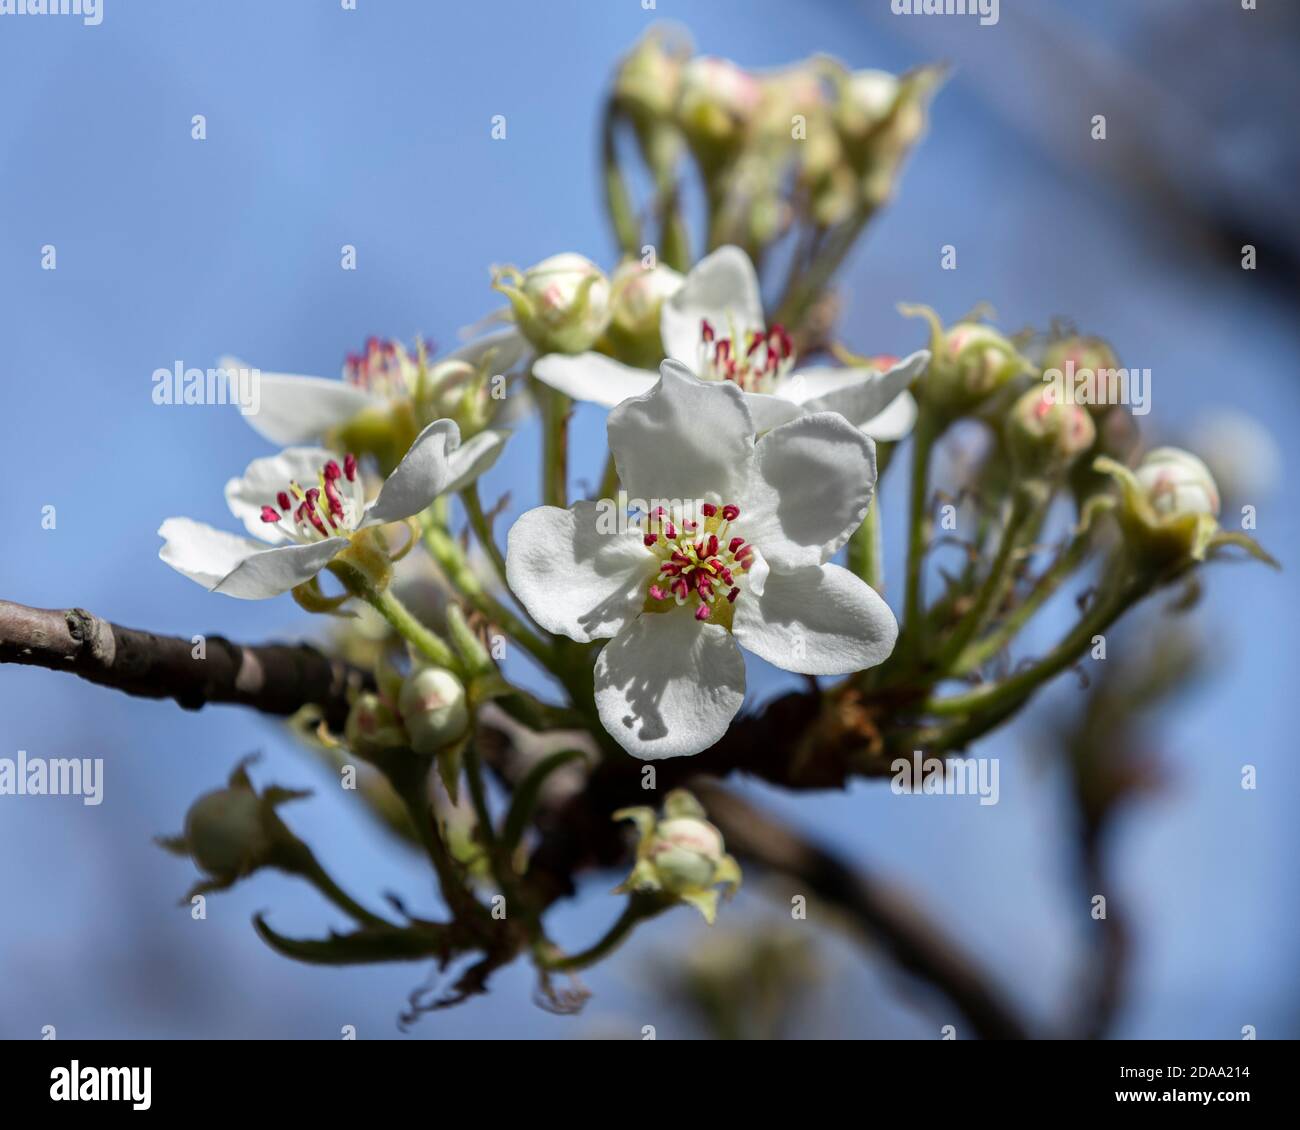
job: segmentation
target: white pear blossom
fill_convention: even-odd
[[[689,272],[680,288],[662,304],[660,330],[666,356],[681,363],[702,380],[727,381],[741,388],[760,432],[810,412],[835,411],[879,441],[899,440],[911,431],[917,409],[907,388],[928,362],[927,351],[916,352],[882,373],[875,368],[816,366],[796,370],[792,340],[781,325],[765,326],[757,273],[743,249],[726,245],[702,259]],[[532,372],[540,381],[574,398],[610,407],[651,390],[659,376],[653,370],[633,368],[601,353],[589,352],[576,355],[548,354],[535,361]]]
[[[610,638],[595,666],[595,697],[601,722],[625,749],[643,760],[693,754],[717,742],[742,704],[746,672],[739,645],[785,670],[815,675],[845,674],[879,664],[893,649],[898,625],[883,599],[854,573],[828,562],[865,518],[876,479],[874,443],[836,412],[810,412],[758,436],[747,398],[734,382],[702,382],[677,362],[665,361],[656,387],[617,406],[608,418],[608,436],[620,481],[640,520],[629,525],[626,509],[607,500],[533,509],[517,520],[508,537],[507,578],[512,590],[540,626],[580,642]]]
[[[276,455],[253,460],[242,477],[229,480],[225,489],[226,504],[254,538],[236,535],[185,517],[167,518],[157,532],[165,539],[159,555],[165,563],[209,590],[244,599],[260,599],[278,595],[308,581],[351,544],[353,536],[367,529],[408,518],[423,511],[439,494],[460,489],[485,469],[480,453],[460,444],[459,429],[451,420],[436,420],[424,429],[373,500],[367,503],[364,481],[354,456],[339,457],[324,448],[291,447]]]
[[[395,402],[415,400],[420,369],[417,360],[401,343],[370,337],[362,352],[348,355],[340,379],[259,370],[259,410],[244,417],[258,434],[278,445],[302,444],[323,439],[327,433],[372,410],[387,411]],[[462,395],[469,380],[481,366],[490,364],[496,372],[505,373],[527,353],[527,343],[517,329],[512,327],[485,335],[428,364],[429,389],[423,398],[440,408],[439,416],[453,414],[453,401]],[[484,432],[468,441],[483,449],[501,444],[503,437],[497,432]],[[231,356],[219,362],[228,372],[247,371],[251,366]],[[508,422],[499,411],[494,422],[500,425]]]

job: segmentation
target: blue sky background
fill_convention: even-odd
[[[986,298],[1011,329],[1068,315],[1153,372],[1153,433],[1175,439],[1223,404],[1256,415],[1283,450],[1285,480],[1300,415],[1293,294],[1238,268],[1236,246],[1201,239],[1168,195],[1142,196],[1156,166],[1186,201],[1234,218],[1270,266],[1295,249],[1296,218],[1277,202],[1294,187],[1295,155],[1274,90],[1294,24],[1212,3],[1004,3],[993,28],[955,17],[896,17],[880,2],[727,2],[511,0],[490,5],[314,0],[185,4],[107,0],[102,27],[63,17],[0,17],[0,211],[1,597],[43,607],[84,606],[125,625],[251,640],[298,637],[314,628],[288,599],[252,604],[210,596],[157,561],[159,521],[176,513],[224,524],[223,482],[268,448],[229,407],[155,407],[149,374],[178,360],[204,368],[231,351],[264,368],[330,374],[369,334],[449,342],[496,306],[487,267],[573,249],[610,262],[594,158],[597,104],[614,62],[655,17],[686,23],[700,49],[766,67],[829,49],[854,65],[900,69],[941,57],[955,65],[897,199],[849,262],[842,336],[857,349],[902,353],[921,344],[921,327],[895,314],[897,300],[928,301],[950,320]],[[286,878],[265,874],[210,902],[205,923],[175,906],[193,873],[151,845],[246,752],[265,752],[256,778],[319,789],[288,818],[347,887],[367,901],[388,888],[431,910],[426,869],[376,832],[350,797],[272,722],[229,707],[192,714],[37,670],[0,667],[0,756],[104,757],[105,804],[87,809],[71,798],[0,798],[0,1037],[34,1037],[49,1023],[65,1036],[333,1037],[348,1023],[364,1037],[388,1036],[420,966],[328,971],[286,963],[260,944],[247,921],[263,907],[286,932],[320,934],[339,917]],[[1198,615],[1209,675],[1165,712],[1158,735],[1175,782],[1120,824],[1112,868],[1136,935],[1132,992],[1117,1031],[1124,1036],[1235,1037],[1249,1023],[1263,1036],[1299,1035],[1294,800],[1300,780],[1292,734],[1296,607],[1290,573],[1216,567]],[[1037,1021],[1067,1010],[1091,922],[1073,879],[1060,791],[1042,736],[1072,696],[1064,683],[979,752],[1001,757],[1001,804],[895,797],[879,784],[810,799],[755,792],[810,831],[911,888]],[[685,911],[660,920],[586,980],[597,995],[581,1018],[557,1018],[534,1008],[524,966],[499,974],[492,995],[420,1023],[418,1037],[574,1036],[657,1024],[661,1038],[694,1031],[655,994],[645,959],[698,939],[702,927]],[[804,1032],[933,1037],[951,1015],[824,931],[824,982],[808,1006]],[[553,918],[556,940],[581,947],[617,912],[607,875]],[[511,514],[535,503],[535,439],[525,433],[484,484],[487,497],[512,490]],[[1257,499],[1260,540],[1289,563],[1300,548],[1295,512],[1277,492]],[[577,435],[592,476],[601,462],[601,413],[583,409]],[[1086,131],[1092,113],[1105,112],[1119,161],[1105,162]],[[727,916],[745,929],[775,913],[750,893]],[[897,536],[900,482],[884,490],[887,531]],[[786,685],[754,664],[754,699]],[[338,269],[342,244],[358,247],[359,270]],[[941,245],[958,247],[958,271],[939,270]],[[1238,787],[1245,762],[1259,767],[1258,790]],[[58,270],[40,270],[41,245],[56,245]],[[208,140],[190,139],[193,114],[207,115]],[[492,115],[507,115],[508,139],[490,139]],[[57,507],[57,530],[41,529],[43,506]]]

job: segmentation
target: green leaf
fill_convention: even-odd
[[[266,922],[263,913],[253,916],[253,924],[260,938],[280,955],[310,964],[343,965],[418,960],[434,956],[445,957],[450,950],[446,932],[427,928],[366,928],[352,933],[342,934],[331,931],[328,937],[321,939],[295,939],[277,933]]]

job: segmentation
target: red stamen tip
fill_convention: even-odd
[[[715,504],[709,503],[704,503],[701,508],[703,515],[707,518],[711,518],[717,514],[718,508]]]
[[[344,474],[349,482],[355,481],[357,466],[357,462],[356,458],[353,454],[349,453],[345,456],[344,467]]]
[[[332,459],[325,464],[324,471],[324,477],[327,483],[331,483],[336,480],[341,476],[342,472],[337,462]]]
[[[261,510],[261,520],[265,523],[278,523],[281,519],[281,514],[271,507],[264,505]]]
[[[740,512],[739,507],[732,504],[724,505],[722,512],[724,519],[728,521],[733,521],[739,517]]]
[[[711,609],[709,605],[701,603],[695,611],[694,616],[697,621],[703,621],[708,619],[711,614]]]
[[[656,544],[658,540],[658,535],[654,533],[649,533],[644,536],[643,540],[646,547],[650,547]]]
[[[277,495],[277,499],[280,509],[287,512],[291,509],[291,501],[287,492],[281,491]]]

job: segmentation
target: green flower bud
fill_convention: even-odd
[[[231,773],[226,787],[200,796],[188,810],[182,836],[156,838],[156,842],[171,853],[190,857],[208,878],[193,886],[183,903],[201,893],[225,889],[262,867],[273,866],[289,869],[301,860],[305,848],[276,815],[276,808],[286,802],[308,796],[308,792],[271,786],[257,794],[246,771],[251,757],[240,762]]]
[[[683,275],[661,263],[647,269],[639,260],[626,260],[615,271],[611,285],[611,301],[612,315],[607,331],[610,346],[616,358],[630,365],[655,368],[665,355],[660,335],[660,315],[663,302],[674,294],[683,284]]]
[[[1219,491],[1210,471],[1199,458],[1179,448],[1163,447],[1150,451],[1134,471],[1104,456],[1094,460],[1094,468],[1115,478],[1122,495],[1116,512],[1130,548],[1138,560],[1151,567],[1164,568],[1185,561],[1203,561],[1210,551],[1229,545],[1240,547],[1256,558],[1276,567],[1276,561],[1244,532],[1222,532],[1217,521],[1220,503]]]
[[[412,747],[418,753],[429,755],[439,752],[463,737],[469,725],[469,715],[464,685],[450,672],[436,667],[423,667],[413,671],[404,684],[397,704]]]
[[[1054,369],[1065,371],[1068,364],[1073,366],[1073,371],[1111,369],[1118,367],[1118,360],[1111,346],[1099,337],[1072,335],[1049,343],[1042,358],[1042,370]]]
[[[971,413],[1015,376],[1029,370],[1028,364],[1011,341],[991,327],[975,322],[960,322],[945,330],[934,311],[930,307],[902,305],[898,308],[905,316],[922,316],[929,322],[931,330],[931,362],[918,387],[922,397],[936,411],[949,419]]]
[[[1135,476],[1153,510],[1163,518],[1202,514],[1218,517],[1220,508],[1219,492],[1211,472],[1202,460],[1188,452],[1174,447],[1160,447],[1149,452],[1136,470]]]
[[[690,50],[689,42],[682,36],[669,34],[662,28],[652,28],[636,44],[619,65],[614,82],[613,97],[618,106],[641,125],[652,119],[670,117],[676,104],[683,66]]]
[[[379,695],[372,692],[362,692],[352,705],[345,724],[344,736],[349,748],[362,757],[374,757],[387,750],[405,748],[411,744],[395,712]]]
[[[595,264],[579,254],[565,253],[551,257],[522,273],[510,266],[495,272],[492,286],[509,298],[515,319],[525,336],[541,352],[579,353],[591,347],[604,331],[609,319],[610,288],[608,280]]]
[[[195,863],[204,871],[215,878],[234,880],[251,872],[270,854],[271,840],[263,823],[261,800],[252,790],[228,788],[207,793],[194,802],[185,818],[185,836]]]
[[[708,56],[699,56],[689,61],[683,70],[677,105],[677,121],[697,152],[706,155],[734,151],[742,141],[762,101],[762,88],[759,80],[729,60]]]
[[[705,817],[705,812],[694,796],[685,790],[671,791],[665,799],[661,816],[648,806],[625,809],[614,813],[614,820],[632,819],[638,830],[637,861],[631,874],[617,890],[624,892],[657,892],[693,905],[711,925],[716,916],[719,885],[723,886],[728,897],[740,886],[741,872],[734,858],[726,853],[722,835]]]
[[[1052,474],[1064,470],[1077,458],[1092,447],[1096,438],[1096,427],[1086,409],[1070,402],[1057,400],[1050,389],[1035,387],[1024,393],[1015,403],[1006,424],[1005,437],[1013,459],[1022,472],[1033,474]]]

